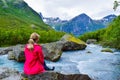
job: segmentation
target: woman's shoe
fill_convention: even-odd
[[[53,71],[55,68],[54,66],[51,70]]]

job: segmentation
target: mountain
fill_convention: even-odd
[[[81,14],[72,19],[63,25],[60,27],[62,27],[62,31],[74,34],[75,35],[81,35],[87,32],[89,32],[94,31],[99,29],[104,28],[116,17],[115,15],[111,15],[107,16],[100,20],[94,20],[92,19],[87,15],[83,13],[84,14]]]
[[[66,20],[62,20],[58,17],[55,18],[51,17],[43,17],[42,13],[39,13],[40,16],[45,23],[49,25],[54,29],[58,31],[61,31],[60,25],[61,26],[68,21]]]
[[[50,18],[49,18],[44,22],[54,27],[54,29],[58,30],[59,31],[63,31],[69,33],[71,33],[77,36],[80,35],[85,34],[83,33],[94,31],[99,29],[104,28],[117,16],[113,15],[109,15],[99,20],[94,20],[89,17],[89,16],[84,13],[81,14],[75,17],[68,21],[63,21],[58,18],[54,18],[56,19],[52,18],[53,19]]]
[[[108,25],[112,20],[113,22],[113,19],[117,17],[116,15],[112,14],[104,17],[102,17],[104,18],[100,20],[104,25]]]
[[[110,21],[117,17],[116,15],[112,14],[110,15],[109,15],[103,18],[103,20],[108,21]]]
[[[27,29],[32,30],[32,29],[43,30],[48,30],[52,28],[48,27],[48,25],[44,23],[37,12],[36,12],[31,8],[26,4],[28,3],[26,3],[22,0],[0,0],[0,29],[14,29],[18,28],[19,29],[23,28],[29,30]]]
[[[74,34],[74,35],[78,35],[88,31],[92,29],[90,28],[92,28],[94,23],[92,19],[88,16],[85,14],[81,14],[79,15],[68,21],[68,22],[61,26],[62,27],[62,31]]]
[[[50,25],[51,27],[52,25],[52,28],[58,31],[62,31],[61,27],[59,26],[61,26],[67,22],[67,20],[62,20],[58,17],[54,18],[50,17],[52,18],[44,18],[44,20],[43,20],[45,23]]]

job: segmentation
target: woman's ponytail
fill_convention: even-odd
[[[34,43],[37,43],[39,39],[40,35],[39,37],[39,34],[38,34],[35,32],[30,35],[30,39],[28,40],[28,44],[27,48],[31,50],[35,49],[34,48]]]
[[[33,39],[29,39],[28,41],[28,45],[27,48],[31,50],[35,49],[34,48],[33,43],[34,45],[34,40]]]

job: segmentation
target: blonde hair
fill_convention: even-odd
[[[40,35],[35,32],[30,35],[30,39],[28,40],[28,44],[27,48],[31,50],[35,49],[34,48],[33,44],[38,42]]]

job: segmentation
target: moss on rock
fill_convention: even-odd
[[[74,42],[78,44],[87,44],[85,42],[79,39],[72,36],[70,36],[69,35],[68,40]]]
[[[105,48],[100,51],[102,52],[109,52],[113,53],[113,51],[109,48]]]

